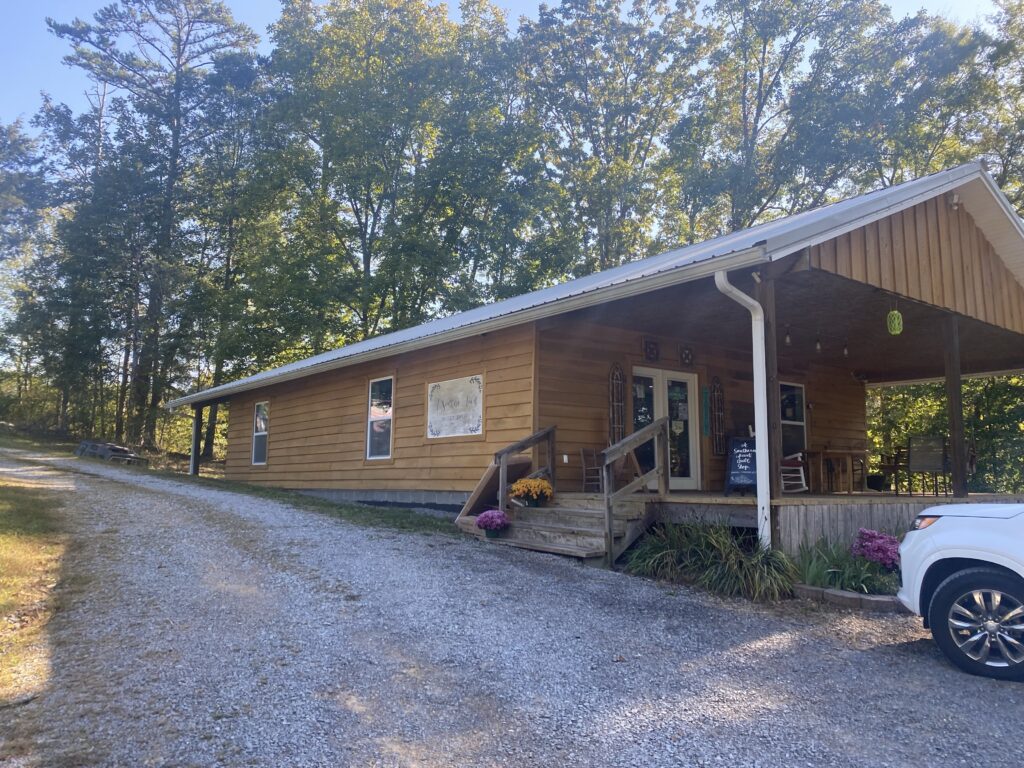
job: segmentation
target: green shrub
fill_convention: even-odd
[[[871,561],[853,555],[847,546],[821,540],[815,544],[801,546],[796,561],[799,581],[812,586],[841,589],[867,594],[895,594],[899,586],[899,574]]]
[[[626,567],[632,573],[665,580],[693,583],[714,593],[727,596],[741,596],[758,601],[774,601],[790,595],[797,574],[793,562],[781,551],[765,548],[755,536],[745,532],[737,534],[727,526],[719,524],[684,523],[676,525],[668,524],[657,526],[634,549]]]

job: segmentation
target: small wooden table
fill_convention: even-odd
[[[825,492],[825,467],[827,461],[839,461],[845,466],[846,474],[848,479],[846,493],[851,495],[854,491],[853,484],[853,471],[854,463],[860,461],[864,470],[862,474],[861,491],[867,491],[867,450],[862,450],[830,449],[806,451],[809,462],[816,460],[818,467],[819,492]]]

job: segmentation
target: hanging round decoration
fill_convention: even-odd
[[[886,320],[888,332],[893,336],[900,335],[903,330],[903,318],[899,310],[893,309],[887,315],[887,319]]]

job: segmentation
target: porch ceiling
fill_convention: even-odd
[[[946,311],[860,283],[817,270],[802,270],[781,276],[776,285],[777,328],[780,369],[801,369],[811,362],[843,368],[862,381],[881,383],[941,377],[944,373],[943,350]],[[747,312],[718,292],[710,278],[584,310],[583,315],[589,321],[652,334],[714,344],[739,351],[750,351],[750,321]],[[1024,369],[1024,336],[961,315],[960,320],[961,363],[964,375]],[[903,314],[904,330],[898,337],[888,334],[885,315],[895,307]],[[749,274],[731,276],[734,283],[752,295],[755,283]],[[821,352],[816,351],[816,340],[821,341]],[[787,329],[792,343],[785,344]]]

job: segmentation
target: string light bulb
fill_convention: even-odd
[[[786,331],[784,339],[784,344],[788,347],[792,345],[792,342],[789,325],[786,326]]]
[[[815,350],[819,355],[822,351],[822,345],[820,339],[821,338],[817,338],[815,344]]]

